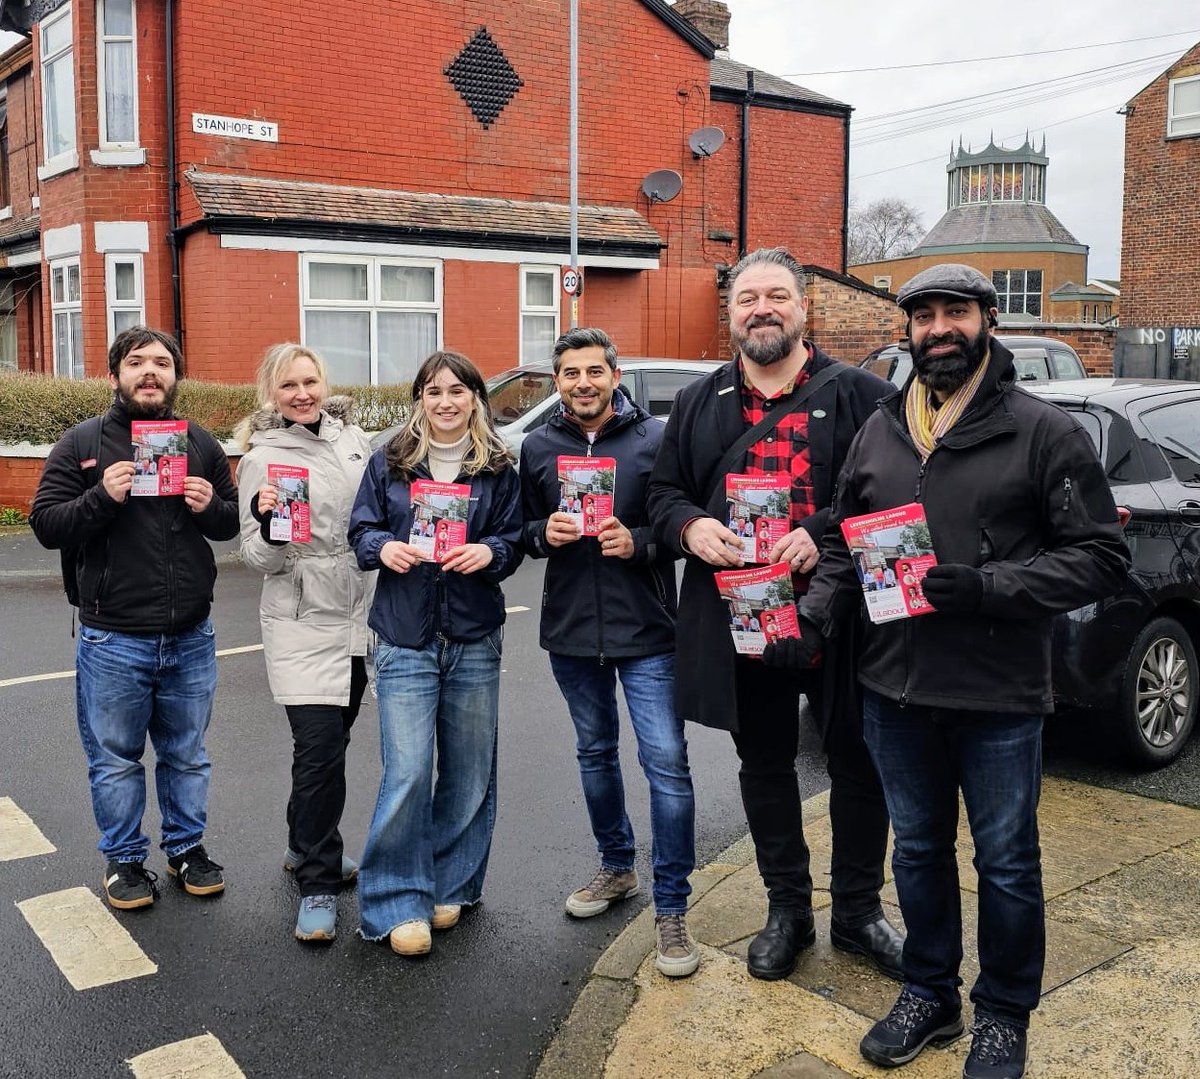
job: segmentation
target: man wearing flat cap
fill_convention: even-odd
[[[863,426],[846,456],[815,576],[799,606],[802,638],[792,645],[797,665],[842,629],[863,595],[860,579],[839,527],[843,519],[918,502],[924,510],[937,562],[921,583],[933,613],[866,627],[857,672],[864,694],[863,733],[882,780],[895,836],[893,869],[908,936],[903,950],[904,986],[888,1016],[874,1025],[860,1044],[863,1057],[885,1068],[900,1065],[962,1034],[961,986],[962,929],[955,845],[960,790],[974,841],[979,896],[978,943],[980,973],[969,995],[974,1006],[973,1043],[963,1071],[965,1079],[1017,1079],[1025,1073],[1027,1026],[1039,998],[1044,958],[1044,910],[1037,820],[1043,715],[1051,711],[1050,634],[1053,617],[1116,591],[1130,563],[1110,491],[1089,438],[1064,411],[1016,387],[1012,354],[990,335],[997,316],[997,294],[986,277],[966,265],[946,264],[926,269],[901,287],[897,300],[908,316],[914,374]]]

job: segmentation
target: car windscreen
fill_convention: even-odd
[[[503,427],[516,421],[556,392],[552,373],[540,371],[506,371],[487,381],[489,401],[493,418],[497,427]]]
[[[1041,349],[1021,349],[1017,348],[1012,350],[1013,360],[1017,380],[1021,381],[1034,380],[1044,380],[1050,377],[1045,350]]]

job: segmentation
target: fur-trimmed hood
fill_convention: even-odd
[[[355,422],[356,414],[356,405],[353,397],[346,395],[334,395],[325,398],[322,404],[322,410],[332,418],[339,420],[348,425]],[[250,433],[283,428],[287,425],[278,410],[274,408],[262,408],[248,416],[246,422]]]

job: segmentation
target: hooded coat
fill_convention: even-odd
[[[250,448],[238,467],[242,559],[264,575],[260,607],[260,620],[269,681],[276,702],[282,705],[319,704],[347,706],[350,698],[351,657],[368,654],[367,614],[373,598],[376,573],[361,571],[347,537],[350,511],[371,451],[366,435],[349,421],[353,403],[350,397],[336,396],[325,399],[318,435],[299,423],[289,426],[275,409],[263,409],[250,416]],[[312,542],[269,543],[251,509],[259,489],[268,483],[268,465],[275,464],[308,468]]]

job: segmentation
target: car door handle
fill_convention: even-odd
[[[1179,503],[1177,508],[1182,519],[1189,524],[1200,524],[1200,502],[1189,500]]]

